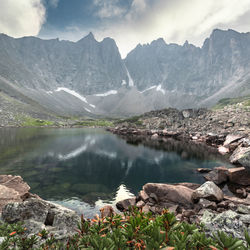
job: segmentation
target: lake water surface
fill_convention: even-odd
[[[194,169],[206,167],[212,168],[221,165],[228,165],[227,161],[218,155],[209,153],[204,149],[198,150],[187,145],[170,141],[165,142],[165,147],[155,148],[132,144],[102,129],[89,129],[85,128],[69,129],[37,128],[1,128],[0,133],[0,174],[21,175],[26,182],[31,186],[31,192],[36,193],[44,199],[56,202],[73,209],[89,217],[93,216],[104,204],[114,204],[118,201],[129,197],[137,193],[145,183],[152,182],[174,183],[179,182],[192,182],[201,183],[204,179]]]

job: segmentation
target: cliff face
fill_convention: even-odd
[[[187,94],[194,95],[204,98],[212,96],[218,91],[229,84],[234,83],[233,87],[238,88],[237,81],[248,81],[247,87],[249,87],[250,59],[250,33],[243,34],[232,30],[224,31],[216,29],[205,41],[202,48],[195,47],[187,42],[182,46],[174,44],[166,44],[163,39],[159,39],[147,45],[140,45],[130,52],[125,60],[125,62],[137,87],[142,90],[153,85],[161,84],[162,88],[174,92],[179,92]]]
[[[108,38],[99,43],[94,38],[93,34],[91,33],[76,43],[65,41],[59,41],[58,39],[50,40],[43,40],[32,37],[27,37],[18,39],[14,39],[3,35],[0,36],[0,75],[22,87],[37,89],[54,90],[58,87],[67,87],[83,94],[92,94],[108,90],[111,88],[118,88],[121,84],[122,80],[127,80],[127,73],[122,61],[117,47],[114,40]]]
[[[223,31],[218,29],[213,31],[210,37],[206,39],[202,47],[196,47],[187,42],[182,46],[175,44],[166,44],[162,38],[145,45],[139,45],[122,60],[114,39],[106,38],[100,42],[96,41],[92,33],[77,42],[61,41],[57,39],[45,40],[33,37],[27,37],[16,39],[0,34],[0,90],[14,98],[25,96],[33,100],[43,107],[59,114],[68,115],[86,115],[90,116],[94,114],[103,115],[131,115],[162,108],[169,107],[186,108],[191,107],[210,106],[222,98],[250,94],[250,33],[239,33],[233,30]],[[25,98],[20,98],[25,102]]]

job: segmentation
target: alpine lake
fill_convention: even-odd
[[[197,172],[196,168],[213,168],[217,166],[230,166],[227,159],[214,152],[210,152],[206,147],[194,146],[172,140],[168,140],[161,145],[148,145],[123,139],[102,129],[88,128],[73,128],[69,129],[61,128],[0,128],[0,174],[20,175],[31,187],[31,192],[37,194],[42,198],[68,207],[87,217],[91,217],[97,213],[102,206],[109,204],[114,205],[117,201],[128,198],[138,193],[146,183],[166,183],[189,182],[200,183],[204,182],[202,175]]]

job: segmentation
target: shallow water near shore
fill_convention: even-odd
[[[200,168],[211,168],[222,165],[230,166],[226,159],[217,154],[208,151],[206,147],[193,147],[188,144],[172,140],[168,140],[159,145],[146,146],[136,143],[128,142],[102,129],[85,128],[67,129],[41,128],[1,128],[0,133],[0,174],[21,175],[26,182],[31,186],[31,192],[37,194],[42,198],[58,203],[75,210],[80,214],[82,213],[87,217],[92,217],[103,205],[110,204],[114,205],[117,201],[127,198],[137,193],[145,183],[151,182],[164,183],[190,182],[203,183],[203,177],[194,170]]]

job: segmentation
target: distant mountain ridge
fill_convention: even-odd
[[[100,42],[96,41],[92,32],[77,42],[62,41],[58,39],[44,40],[34,37],[27,37],[16,39],[0,33],[0,90],[14,98],[26,96],[45,108],[61,115],[91,115],[120,116],[133,115],[152,110],[169,107],[186,108],[211,106],[221,98],[232,97],[250,94],[250,33],[240,33],[233,30],[223,30],[215,29],[200,49],[186,41],[183,46],[175,44],[168,44],[161,38],[145,45],[139,45],[122,60],[114,39],[106,38]],[[25,102],[24,98],[20,100]]]

